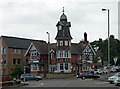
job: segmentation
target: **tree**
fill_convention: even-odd
[[[13,67],[11,75],[15,77],[17,77],[17,74],[19,76],[24,73],[23,69],[18,65],[14,66],[16,67]]]
[[[110,38],[110,62],[113,66],[114,65],[114,61],[113,58],[116,57],[118,58],[117,64],[119,64],[120,62],[120,41],[116,39],[115,39],[114,35],[111,35]],[[103,39],[99,39],[98,41],[91,42],[91,44],[95,49],[97,46],[98,50],[96,51],[101,51],[103,55],[102,54],[101,58],[103,61],[107,61],[108,59],[108,39],[102,40]],[[98,54],[97,56],[99,56]]]

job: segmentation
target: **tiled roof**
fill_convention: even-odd
[[[48,44],[47,43],[39,42],[31,42],[33,43],[35,47],[38,51],[40,54],[48,54]]]
[[[71,49],[71,54],[78,54],[76,55],[81,54],[82,54],[83,51],[87,45],[88,44],[84,44],[72,43],[71,46],[70,51]],[[55,52],[56,50],[56,44],[51,44],[51,50],[52,48]]]
[[[28,39],[15,37],[3,36],[1,36],[2,40],[4,40],[4,41],[8,47],[9,48],[17,48],[24,49],[28,49],[28,48],[32,42],[37,41],[41,41],[42,43],[42,40],[38,40]],[[44,40],[43,42],[45,42]]]
[[[71,48],[71,54],[82,54],[83,51],[87,45],[88,44],[84,44],[72,43]]]
[[[45,41],[39,40],[35,40],[29,39],[21,38],[13,37],[3,36],[1,37],[9,48],[17,48],[24,49],[28,49],[28,48],[32,42],[36,48],[39,52],[39,53],[44,54],[48,54],[48,45]],[[86,44],[78,43],[72,43],[71,46],[70,51],[71,49],[71,54],[81,54],[85,48],[86,46]],[[57,46],[56,47],[57,44],[56,43],[52,43],[51,45],[50,43],[50,48],[54,50],[58,49],[56,48]]]

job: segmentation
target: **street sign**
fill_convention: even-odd
[[[115,57],[113,59],[115,63],[116,66],[117,59],[119,58]]]

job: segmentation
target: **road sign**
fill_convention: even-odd
[[[115,63],[116,66],[117,59],[119,58],[115,57],[113,59]]]

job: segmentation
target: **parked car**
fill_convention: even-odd
[[[103,70],[101,69],[95,69],[94,72],[94,74],[102,74],[103,72]]]
[[[24,75],[23,73],[20,78],[23,82],[24,81],[24,77],[26,81],[29,80],[35,80],[38,81],[43,79],[39,76],[37,76],[33,74],[25,74],[25,77]]]
[[[114,82],[115,86],[120,85],[120,74],[115,80]]]
[[[77,78],[83,78],[81,79],[90,78],[100,78],[100,75],[91,73],[82,73],[78,75]]]
[[[103,71],[103,73],[107,74],[108,73],[108,69],[106,68],[104,68]]]
[[[110,70],[110,72],[116,72],[116,68],[114,67],[113,66]]]
[[[120,72],[120,67],[118,65],[116,68],[116,72]]]
[[[108,80],[110,83],[114,83],[115,79],[120,75],[120,71],[119,73],[117,73],[114,75],[108,78]]]

